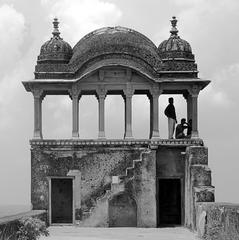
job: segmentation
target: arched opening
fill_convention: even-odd
[[[124,101],[122,96],[120,95],[107,95],[107,96],[105,100],[105,126],[106,138],[113,139],[123,139],[124,133]]]
[[[47,95],[42,102],[42,120],[43,136],[44,138],[53,139],[60,139],[69,138],[71,137],[72,127],[72,118],[71,120],[72,112],[72,104],[71,100],[69,96],[63,95]]]
[[[167,108],[168,102],[168,98],[173,97],[174,101],[175,110],[177,119],[177,122],[180,123],[180,119],[185,118],[187,122],[187,103],[183,96],[184,95],[164,94],[159,96],[159,109],[160,115],[159,113],[160,119],[160,130],[159,128],[161,138],[168,138],[168,120],[164,113],[166,106]],[[173,137],[175,138],[175,130],[174,133]],[[176,126],[175,124],[175,128],[176,130]],[[185,132],[186,134],[186,129]]]
[[[98,102],[97,98],[93,95],[82,95],[79,101],[79,134],[80,138],[89,139],[96,139],[98,135]]]
[[[147,139],[149,138],[150,124],[150,103],[148,97],[145,95],[134,95],[132,101],[132,121],[133,137],[137,139]]]
[[[109,227],[136,227],[137,225],[137,206],[135,200],[130,196],[126,193],[124,192],[116,195],[109,199]]]

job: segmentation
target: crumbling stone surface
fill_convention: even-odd
[[[239,205],[227,203],[197,203],[196,206],[197,228],[198,235],[203,239],[208,240],[239,240]]]
[[[197,187],[194,187],[195,201],[196,202],[213,202],[215,201],[214,188],[213,186],[201,186]]]
[[[191,169],[192,181],[193,186],[211,186],[211,171],[208,166],[202,165],[192,165],[190,171]]]
[[[81,172],[81,211],[78,210],[77,217],[80,213],[80,212],[85,210],[89,210],[94,204],[97,198],[103,195],[106,190],[110,188],[111,180],[111,176],[122,175],[125,173],[126,168],[131,166],[134,159],[139,159],[142,149],[129,147],[119,147],[111,148],[100,146],[102,147],[75,147],[63,148],[60,146],[51,147],[47,146],[38,146],[31,149],[32,156],[31,161],[32,159],[32,187],[31,196],[34,209],[48,209],[48,193],[49,189],[47,177],[54,176],[67,176],[70,170],[78,170]]]
[[[186,157],[189,158],[190,163],[191,165],[198,164],[207,165],[208,163],[208,148],[203,146],[191,146],[187,148],[186,153]]]

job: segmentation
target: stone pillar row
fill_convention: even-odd
[[[158,100],[161,93],[160,91],[154,91],[149,95],[150,105],[150,139],[159,139],[159,107]],[[187,96],[187,116],[188,120],[192,118],[192,138],[198,138],[198,102],[198,93],[197,89],[193,89]],[[42,139],[42,101],[44,97],[43,90],[38,89],[33,91],[34,101],[34,139]],[[124,93],[125,111],[125,130],[124,139],[133,139],[132,130],[132,98],[134,93],[131,89],[127,89]],[[69,93],[72,100],[72,138],[79,138],[79,100],[81,96],[80,91],[76,89],[72,89]],[[99,120],[98,139],[105,139],[105,100],[107,93],[105,90],[101,89],[97,92],[98,105],[99,111]]]

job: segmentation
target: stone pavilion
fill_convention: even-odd
[[[198,78],[198,70],[190,44],[178,36],[177,20],[174,16],[171,21],[172,26],[169,38],[161,42],[158,47],[148,38],[137,31],[123,27],[107,27],[96,30],[86,35],[72,48],[60,35],[57,18],[53,22],[54,27],[51,39],[42,45],[35,69],[35,76],[33,80],[23,82],[25,89],[33,94],[34,102],[34,132],[33,137],[30,141],[31,151],[31,201],[34,209],[47,209],[49,224],[77,224],[81,226],[122,227],[153,227],[183,225],[194,229],[196,224],[196,212],[195,203],[200,202],[214,202],[214,188],[211,183],[211,172],[208,166],[208,151],[200,137],[198,126],[198,100],[200,92],[209,84],[209,80]],[[159,99],[164,94],[177,94],[184,97],[187,108],[187,120],[192,119],[192,131],[191,138],[179,139],[164,139],[160,138],[159,117]],[[44,139],[42,132],[42,101],[49,95],[66,95],[70,97],[72,102],[72,136],[67,139]],[[125,130],[123,139],[108,139],[105,133],[105,99],[109,95],[120,95],[124,99],[125,109]],[[98,138],[90,140],[82,139],[79,127],[79,102],[83,95],[94,95],[98,101]],[[148,139],[135,139],[132,133],[132,97],[137,94],[146,95],[150,103],[150,130]]]

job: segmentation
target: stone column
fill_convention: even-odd
[[[77,95],[73,95],[72,98],[72,138],[79,138],[79,96]]]
[[[191,118],[192,120],[192,98],[190,94],[188,94],[187,99],[187,120],[188,122]]]
[[[79,90],[77,85],[73,85],[71,90],[69,90],[70,95],[72,100],[72,138],[79,138],[79,106],[80,90]]]
[[[99,115],[99,129],[98,138],[101,139],[105,139],[105,97],[107,96],[103,95],[98,95],[99,111],[98,109]]]
[[[153,139],[159,139],[159,107],[158,103],[159,95],[158,93],[156,94],[152,94],[151,97],[150,105],[151,103],[150,110],[153,112],[150,115],[150,121],[152,125],[151,129],[150,138]]]
[[[153,100],[151,96],[152,95],[148,95],[149,100],[150,104],[150,127],[149,138],[151,139],[152,138],[153,128]]]
[[[191,138],[197,138],[199,137],[198,126],[198,101],[199,87],[195,85],[195,86],[192,87],[191,94],[191,101],[192,107],[191,105],[192,111],[192,129]]]
[[[34,101],[34,133],[33,138],[36,139],[41,139],[43,138],[42,133],[42,106],[43,94],[43,90],[37,89],[33,91]]]
[[[128,92],[126,92],[125,95],[124,99],[125,103],[125,131],[124,138],[127,139],[131,139],[133,138],[132,131],[132,98],[133,94]]]

